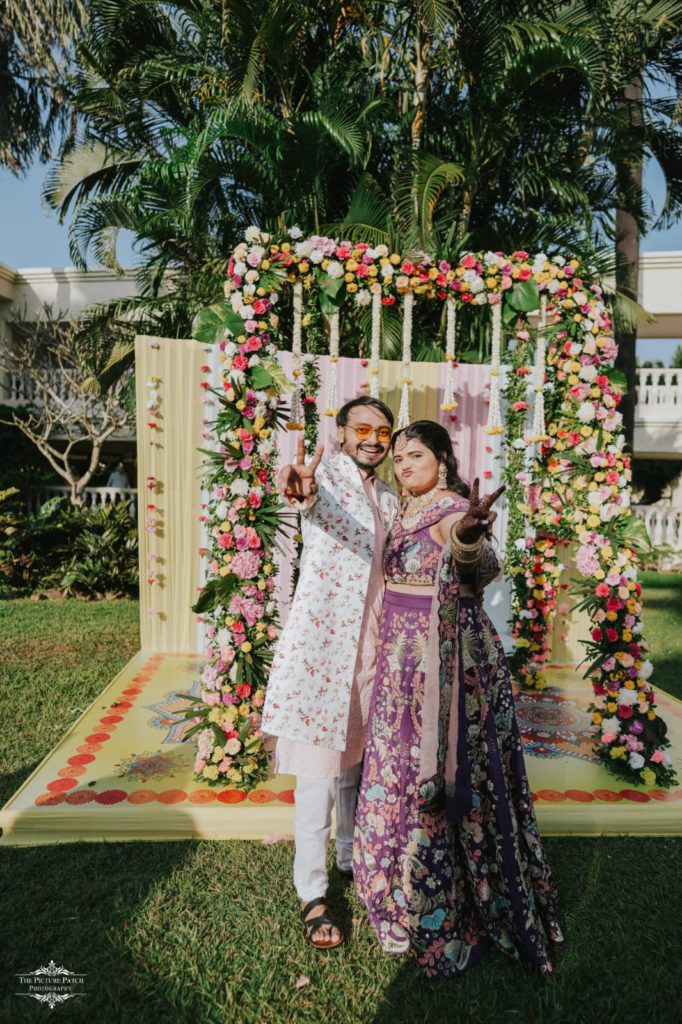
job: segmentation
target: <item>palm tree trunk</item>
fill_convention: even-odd
[[[638,292],[640,253],[640,235],[638,221],[628,210],[618,209],[616,213],[616,245],[617,255],[616,284],[617,290],[637,302]],[[619,349],[616,365],[626,376],[627,390],[620,407],[623,417],[623,427],[626,445],[630,452],[634,452],[634,425],[636,398],[636,355],[637,325],[629,317],[615,323],[616,339]],[[641,193],[643,178],[642,153],[635,151],[632,156],[622,162],[616,171],[620,193],[636,195]],[[638,76],[624,91],[622,104],[630,118],[637,124],[642,124],[642,79]]]

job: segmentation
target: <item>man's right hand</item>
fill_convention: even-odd
[[[305,464],[305,446],[303,434],[297,441],[296,463],[284,466],[280,469],[277,479],[277,489],[285,498],[302,501],[318,492],[315,478],[315,474],[324,450],[324,445],[318,445],[310,463]]]

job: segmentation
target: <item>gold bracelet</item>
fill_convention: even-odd
[[[480,548],[483,544],[485,538],[483,534],[475,541],[471,543],[464,543],[459,537],[456,532],[457,522],[451,527],[450,534],[451,542],[464,552]]]

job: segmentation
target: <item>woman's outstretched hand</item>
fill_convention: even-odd
[[[310,463],[305,464],[305,449],[304,438],[301,434],[297,443],[296,462],[285,466],[280,469],[277,479],[277,490],[287,498],[302,501],[317,492],[317,485],[315,479],[315,474],[324,450],[324,445],[318,445]]]
[[[507,488],[504,484],[492,493],[481,498],[479,494],[479,478],[475,478],[471,490],[469,509],[457,523],[454,528],[457,537],[464,544],[470,544],[476,542],[482,535],[488,535],[492,524],[498,515],[491,507]]]

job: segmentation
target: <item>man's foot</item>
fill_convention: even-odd
[[[305,928],[304,935],[308,942],[317,948],[326,949],[336,947],[344,941],[344,937],[327,911],[327,905],[324,897],[319,897],[306,903],[302,903],[302,912]]]

